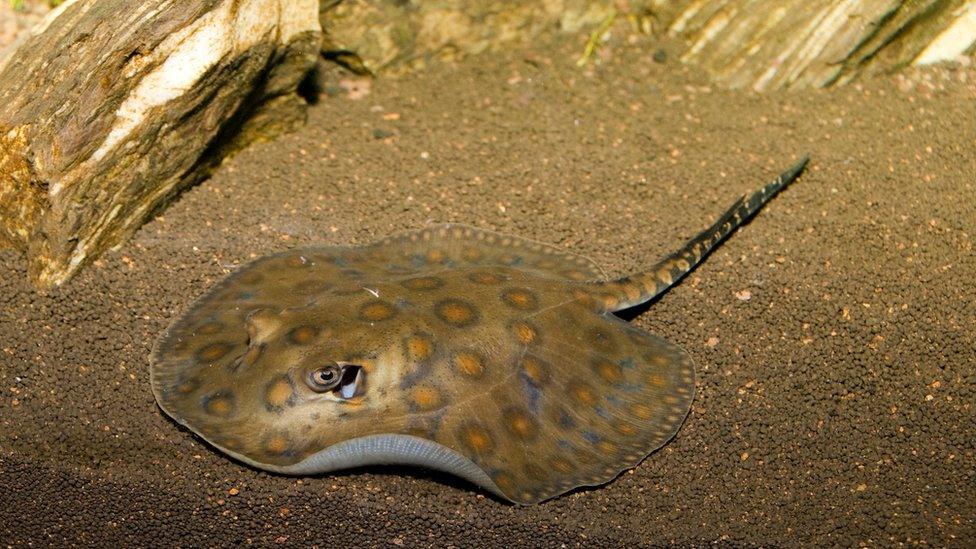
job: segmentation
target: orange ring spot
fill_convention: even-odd
[[[649,406],[640,403],[636,403],[631,405],[630,409],[633,415],[641,419],[648,420],[653,416],[653,411]]]
[[[204,347],[198,351],[197,356],[200,359],[207,362],[218,360],[227,354],[231,348],[228,344],[217,342],[219,343],[213,343]]]
[[[491,435],[484,428],[474,424],[469,424],[461,429],[462,439],[470,449],[479,454],[486,454],[492,451],[495,445]]]
[[[438,407],[441,403],[441,394],[437,389],[430,387],[417,387],[413,389],[411,397],[413,402],[420,410],[429,411]]]
[[[502,292],[502,298],[505,303],[516,309],[524,311],[530,311],[535,310],[538,306],[538,300],[534,294],[528,290],[515,288],[516,289],[508,289]]]
[[[414,362],[420,362],[429,359],[432,355],[434,351],[434,343],[428,337],[417,335],[407,338],[406,345],[409,358]]]
[[[504,421],[509,431],[516,436],[524,440],[531,438],[536,434],[537,430],[535,423],[525,412],[517,409],[509,409],[504,414]]]
[[[480,260],[483,256],[482,250],[475,248],[471,247],[467,247],[462,250],[462,258],[468,261],[474,262]]]
[[[548,379],[548,370],[545,364],[539,359],[533,356],[526,356],[522,358],[521,363],[522,368],[526,375],[538,386],[543,385]]]
[[[265,444],[265,450],[270,454],[279,455],[285,453],[288,449],[288,441],[284,436],[276,435],[268,439]]]
[[[623,422],[619,422],[614,425],[614,429],[619,433],[626,436],[632,436],[637,434],[638,430],[635,426],[629,423]]]
[[[537,338],[538,334],[535,328],[531,325],[525,322],[515,322],[513,327],[516,338],[523,344],[529,344],[534,342]]]
[[[600,360],[595,365],[595,369],[597,373],[601,378],[609,383],[617,383],[623,379],[623,370],[618,364],[605,360]]]
[[[618,448],[614,443],[607,441],[601,441],[598,443],[598,447],[604,454],[612,454],[617,452]]]
[[[457,354],[454,359],[455,367],[462,373],[471,377],[480,377],[484,372],[484,364],[482,358],[476,353],[472,351],[462,351]]]
[[[466,326],[475,322],[477,318],[477,314],[472,306],[460,300],[453,299],[449,299],[438,303],[436,306],[436,313],[442,320],[449,324],[460,327]]]
[[[495,285],[500,283],[504,280],[503,277],[494,273],[481,271],[470,274],[468,278],[472,281],[480,284],[489,285]]]
[[[432,249],[427,252],[425,257],[428,262],[433,263],[443,263],[446,259],[446,255],[444,251],[439,249]]]
[[[370,301],[362,306],[360,309],[360,317],[365,320],[370,321],[379,321],[386,320],[393,317],[396,313],[396,309],[389,304],[383,301]]]
[[[207,413],[221,417],[227,417],[234,411],[234,404],[232,396],[225,391],[220,391],[206,399],[204,406]]]
[[[564,458],[560,457],[554,457],[549,460],[550,466],[557,471],[564,474],[568,474],[572,472],[575,468],[572,463]]]
[[[581,404],[589,406],[596,404],[597,398],[595,394],[590,387],[582,383],[572,383],[569,389],[571,395],[575,400]]]
[[[432,290],[440,287],[444,285],[444,281],[439,278],[427,276],[423,277],[419,277],[405,280],[400,285],[412,290]]]
[[[648,384],[656,388],[662,388],[666,386],[667,382],[666,377],[658,373],[651,373],[647,378]]]
[[[306,325],[295,328],[289,332],[288,339],[294,343],[303,345],[311,342],[315,337],[317,333],[317,328]]]
[[[273,408],[279,408],[285,405],[292,397],[294,393],[293,389],[286,377],[282,376],[270,384],[267,389],[265,396],[267,404]]]

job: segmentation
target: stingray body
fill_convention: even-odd
[[[457,474],[507,499],[524,504],[539,502],[580,486],[603,484],[635,465],[674,436],[689,411],[694,392],[694,367],[686,352],[663,339],[636,328],[611,313],[651,300],[689,272],[710,250],[802,171],[806,158],[769,185],[737,201],[715,224],[644,273],[609,281],[593,262],[555,247],[460,225],[439,225],[360,247],[311,247],[261,258],[229,275],[172,325],[156,346],[151,361],[152,390],[162,410],[214,446],[255,467],[282,473],[310,474],[364,465],[389,463],[418,465]]]

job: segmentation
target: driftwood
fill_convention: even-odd
[[[0,242],[28,252],[30,276],[41,289],[59,284],[106,249],[124,242],[168,198],[207,174],[226,153],[249,142],[303,122],[305,102],[295,93],[298,85],[317,58],[321,41],[317,0],[69,0],[51,13],[19,48],[0,62]]]
[[[749,87],[759,91],[798,86],[822,87],[851,81],[865,74],[894,71],[903,67],[949,60],[972,51],[976,42],[976,3],[966,0],[695,0],[676,3],[684,5],[672,13],[667,26],[669,34],[686,38],[690,45],[681,60],[705,68],[717,82],[733,88]]]
[[[603,32],[616,35],[638,32],[672,37],[685,46],[680,56],[684,62],[704,68],[718,84],[736,88],[749,87],[760,90],[845,83],[864,74],[896,70],[904,66],[949,60],[972,51],[976,42],[976,4],[970,0],[442,0],[433,3],[420,0],[362,0],[337,4],[332,0],[321,21],[334,51],[355,52],[370,71],[396,72],[422,66],[431,57],[455,58],[525,42],[550,29],[573,33]]]
[[[356,57],[356,65],[378,74],[399,73],[423,68],[430,59],[457,59],[530,41],[538,35],[555,30],[566,33],[590,32],[614,14],[616,0],[440,0],[433,2],[422,0],[361,0],[351,1],[323,0],[322,25],[326,35],[326,49],[335,52],[353,53]]]

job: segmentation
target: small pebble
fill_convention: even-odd
[[[350,100],[358,100],[369,95],[372,81],[368,78],[345,78],[339,81],[339,87],[346,92]]]

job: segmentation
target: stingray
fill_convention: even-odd
[[[283,474],[309,475],[367,465],[394,464],[426,467],[456,475],[516,504],[534,504],[579,487],[605,484],[672,439],[689,413],[695,390],[695,368],[688,354],[671,342],[632,326],[613,313],[647,303],[678,282],[727,236],[757,212],[775,194],[798,177],[807,162],[806,157],[765,187],[738,199],[717,222],[645,272],[610,280],[594,262],[558,247],[462,225],[435,225],[359,247],[306,247],[260,258],[228,275],[172,324],[153,349],[150,372],[152,390],[161,410],[218,449],[251,466]]]

